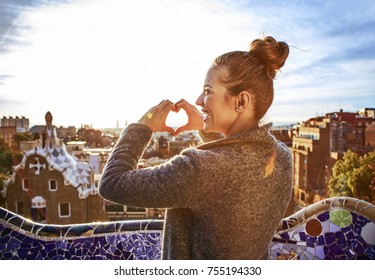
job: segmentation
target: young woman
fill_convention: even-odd
[[[286,210],[292,191],[292,160],[288,148],[269,133],[270,124],[259,127],[259,122],[271,105],[273,98],[273,81],[277,70],[283,66],[289,52],[289,46],[270,37],[255,40],[251,43],[249,52],[236,51],[224,54],[215,59],[206,76],[202,94],[198,97],[196,104],[202,108],[200,113],[195,106],[182,99],[175,104],[166,99],[151,109],[137,123],[131,124],[125,129],[117,143],[102,175],[100,185],[100,193],[104,198],[114,202],[133,206],[153,208],[167,208],[163,236],[162,259],[265,259],[268,255],[268,247],[277,226]],[[186,149],[166,163],[152,168],[136,169],[137,164],[154,131],[167,131],[173,134],[195,129],[200,131],[200,135],[205,143],[195,148]],[[187,124],[176,131],[164,124],[169,111],[178,111],[183,108],[187,113],[189,119]]]

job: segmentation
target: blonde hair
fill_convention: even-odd
[[[259,120],[263,117],[272,103],[274,94],[273,83],[277,71],[284,65],[289,53],[289,47],[287,43],[276,41],[272,36],[268,36],[263,39],[257,39],[251,42],[249,52],[239,51],[235,51],[223,54],[215,59],[213,63],[212,68],[223,66],[227,68],[229,75],[221,80],[231,95],[237,95],[242,91],[246,90],[253,94],[255,98],[255,117]]]

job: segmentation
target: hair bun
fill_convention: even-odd
[[[257,39],[251,42],[250,49],[249,53],[263,62],[266,66],[266,68],[271,77],[274,78],[276,74],[276,71],[280,69],[284,64],[289,54],[289,47],[287,43],[280,41],[281,42],[276,41],[272,36],[268,36],[263,39]]]

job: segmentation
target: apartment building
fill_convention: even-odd
[[[16,116],[17,117],[9,117],[3,116],[1,120],[0,121],[0,126],[3,127],[12,127],[12,126],[16,127],[17,132],[24,132],[29,130],[29,119],[24,117],[25,116],[20,117]]]
[[[294,164],[294,197],[297,204],[303,207],[325,198],[329,196],[327,187],[329,180],[332,175],[332,169],[337,160],[341,159],[344,153],[350,149],[352,151],[362,155],[369,151],[369,146],[366,142],[366,130],[371,124],[375,123],[375,118],[369,116],[365,113],[361,114],[357,113],[345,112],[341,110],[338,112],[329,113],[321,117],[312,118],[304,122],[295,129],[293,139],[291,150]]]

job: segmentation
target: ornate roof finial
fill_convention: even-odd
[[[45,116],[46,123],[48,124],[52,124],[53,117],[51,113],[48,111]]]

